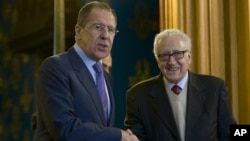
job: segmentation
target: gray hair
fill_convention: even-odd
[[[160,40],[162,39],[166,39],[177,36],[181,38],[184,44],[187,48],[189,50],[191,50],[192,46],[191,40],[189,36],[186,35],[186,34],[179,30],[175,29],[167,29],[157,34],[155,37],[153,45],[154,46],[153,51],[155,57],[158,61],[158,53],[157,48]]]
[[[89,15],[92,9],[95,8],[105,9],[106,10],[111,11],[115,19],[116,24],[117,22],[117,17],[115,12],[107,3],[103,2],[93,1],[94,2],[90,2],[84,5],[79,11],[77,20],[77,24],[81,26],[85,26],[89,19]]]

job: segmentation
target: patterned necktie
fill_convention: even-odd
[[[97,76],[96,77],[96,83],[99,94],[103,107],[105,118],[107,122],[108,120],[108,102],[107,95],[105,89],[105,81],[103,71],[103,66],[98,62],[96,62],[93,67],[96,72]]]
[[[182,89],[177,85],[175,85],[170,89],[177,95],[179,95]]]

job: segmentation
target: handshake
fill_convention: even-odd
[[[125,130],[121,130],[122,134],[122,140],[120,141],[139,141],[139,139],[133,134],[131,130],[127,129],[125,132]]]

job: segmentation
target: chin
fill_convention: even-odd
[[[179,80],[180,79],[174,76],[169,76],[169,74],[167,78],[169,82],[170,81],[172,83],[177,83]]]

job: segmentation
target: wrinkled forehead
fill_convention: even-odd
[[[183,41],[180,37],[176,36],[175,37],[163,38],[158,41],[158,51],[164,50],[165,51],[178,50],[182,49],[186,49]]]
[[[97,21],[97,22],[101,20],[102,21],[108,22],[112,24],[114,26],[116,26],[116,19],[112,12],[108,9],[99,8],[97,7],[98,8],[93,8],[90,13],[88,17],[88,22],[91,21]]]

